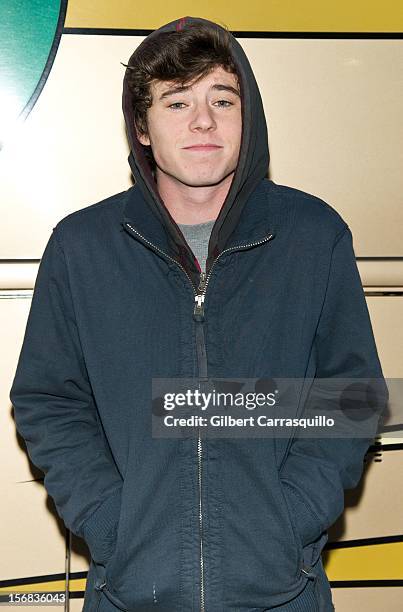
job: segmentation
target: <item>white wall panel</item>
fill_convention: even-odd
[[[322,197],[342,214],[352,228],[357,256],[402,256],[401,228],[403,223],[401,172],[403,165],[402,135],[403,65],[403,40],[239,39],[251,61],[261,89],[268,121],[271,156],[271,178],[277,182],[293,186]],[[131,182],[127,156],[128,152],[121,109],[121,89],[124,69],[120,62],[125,62],[143,37],[128,37],[63,35],[53,68],[40,98],[20,131],[3,151],[0,166],[0,198],[5,226],[0,248],[0,258],[39,258],[52,227],[64,215],[129,187]]]

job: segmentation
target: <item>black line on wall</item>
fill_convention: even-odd
[[[63,580],[63,582],[66,578],[66,574],[64,573],[35,576],[4,580],[0,581],[0,588],[4,588],[16,586],[26,586],[32,584],[37,584],[45,582],[55,582]],[[88,571],[78,571],[70,574],[70,580],[75,579],[87,578]]]
[[[288,38],[327,39],[403,39],[403,33],[399,32],[370,32],[366,33],[360,32],[281,32],[275,31],[271,32],[267,31],[230,31],[236,38]],[[65,27],[62,34],[99,35],[122,36],[148,36],[154,29],[97,28],[75,27]]]
[[[15,586],[25,586],[28,584],[36,584],[46,582],[51,582],[56,581],[65,580],[65,573],[64,573],[35,576],[31,576],[19,578],[4,580],[0,580],[0,588]],[[85,572],[83,577],[86,576],[87,572]]]
[[[338,549],[347,548],[353,548],[357,547],[378,545],[383,544],[398,543],[403,542],[403,534],[401,535],[396,535],[375,537],[333,542],[328,542],[325,547],[326,550]]]
[[[69,599],[83,599],[85,594],[85,591],[70,591],[69,594]]]
[[[21,263],[26,263],[35,264],[40,262],[40,259],[30,259],[26,258],[14,259],[1,258],[0,260],[0,264],[8,264],[12,263],[12,264],[16,263],[20,264]]]
[[[365,455],[364,459],[364,463],[368,464],[372,462],[372,461],[377,462],[381,462],[384,453],[388,451],[399,451],[403,450],[403,443],[395,443],[382,445],[381,443],[375,443],[374,445],[370,446]]]
[[[390,451],[403,450],[403,443],[392,443],[390,444],[375,444],[370,447],[369,448],[367,452],[374,452],[378,451],[385,452]]]
[[[403,256],[357,256],[356,259],[358,261],[403,261]]]
[[[403,580],[397,579],[399,580],[368,580],[346,581],[330,581],[331,588],[348,588],[371,587],[403,587]]]

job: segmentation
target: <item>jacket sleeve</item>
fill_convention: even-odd
[[[382,412],[386,404],[388,393],[378,356],[365,297],[355,258],[351,230],[346,226],[336,238],[333,247],[326,294],[314,341],[317,367],[315,378],[358,378],[374,380],[378,404],[377,411]],[[344,489],[354,488],[360,480],[363,470],[364,457],[373,439],[364,437],[336,438],[301,438],[294,438],[280,472],[280,478],[304,546],[314,541],[335,522],[344,509]]]
[[[103,436],[81,348],[70,290],[65,258],[55,228],[48,241],[40,263],[21,351],[10,394],[17,429],[25,441],[29,457],[44,474],[44,484],[67,528],[87,542],[93,559],[101,563],[106,561],[112,551],[120,509],[122,479]]]

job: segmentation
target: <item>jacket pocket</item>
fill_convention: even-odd
[[[286,492],[284,489],[284,484],[278,474],[278,478],[277,478],[279,490],[281,494],[290,527],[293,533],[295,545],[302,554],[303,543],[300,532],[295,523],[295,517],[293,513],[292,508],[287,498]]]
[[[279,477],[279,481],[288,510],[290,521],[302,547],[312,544],[322,533],[321,523],[319,519],[309,507],[308,502],[303,499],[302,494],[297,491],[293,484]]]
[[[89,549],[92,559],[97,563],[105,565],[115,551],[117,534],[121,507],[121,487],[109,496],[87,520],[84,524],[82,528],[83,537]]]
[[[219,479],[222,491],[221,514],[223,557],[222,576],[224,587],[224,608],[264,608],[279,605],[297,595],[306,583],[306,577],[301,571],[303,564],[303,546],[290,512],[274,458],[272,441],[268,439],[233,439],[221,440],[222,460],[219,471],[210,485],[216,487]]]
[[[124,477],[120,513],[116,520],[116,533],[113,551],[110,547],[104,565],[99,567],[98,576],[101,581],[98,587],[102,585],[103,605],[105,609],[108,604],[124,611],[158,609],[179,609],[178,603],[181,593],[182,542],[184,491],[182,473],[186,466],[176,440],[161,440],[162,444],[155,444],[155,440],[145,437],[144,440],[137,440],[129,457]],[[160,467],[163,463],[167,469],[162,473]]]

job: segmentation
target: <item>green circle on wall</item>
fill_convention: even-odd
[[[53,63],[60,39],[66,12],[67,0],[0,0],[0,143],[2,143],[11,125],[19,118],[25,118],[32,109],[42,90]]]

